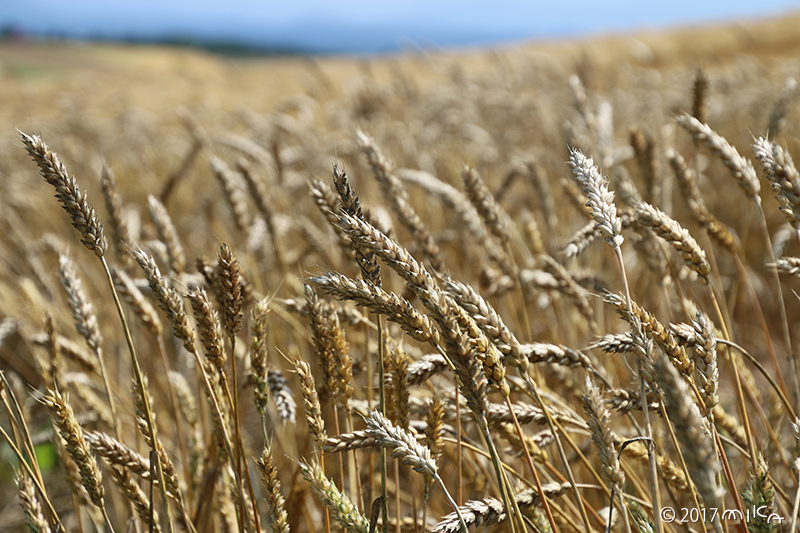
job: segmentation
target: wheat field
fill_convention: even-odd
[[[793,18],[751,24],[454,53],[417,52],[395,57],[227,60],[190,50],[11,43],[0,45],[0,105],[5,131],[0,132],[0,429],[0,528],[5,531],[355,532],[455,533],[461,531],[778,532],[794,529],[798,513],[800,317],[800,177],[790,155],[800,153],[795,99],[800,66]]]

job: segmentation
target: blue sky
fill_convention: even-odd
[[[470,0],[298,1],[232,0],[225,2],[202,0],[141,0],[137,1],[95,0],[58,1],[54,0],[0,0],[0,26],[13,25],[25,31],[91,36],[153,38],[167,35],[236,40],[251,43],[284,43],[305,48],[326,47],[357,48],[362,45],[387,47],[413,43],[442,45],[487,44],[531,38],[545,38],[731,20],[742,20],[779,14],[788,10],[800,10],[800,0],[726,0],[679,0],[670,2],[638,0],[585,0],[541,1],[497,0],[490,2]]]

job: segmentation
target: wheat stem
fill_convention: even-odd
[[[653,523],[655,533],[662,533],[662,527],[660,513],[661,505],[661,501],[658,483],[658,474],[652,428],[650,421],[648,406],[646,400],[642,404],[645,434],[647,438],[648,464],[649,468],[651,497],[653,500]],[[632,314],[632,302],[621,249],[620,245],[614,245],[614,249],[625,293],[628,310]],[[639,356],[635,357],[641,398],[646,398],[645,380],[643,375],[641,362]]]
[[[111,291],[116,309],[119,316],[129,352],[135,382],[142,400],[149,435],[153,444],[157,443],[157,437],[153,415],[150,408],[149,395],[145,387],[142,374],[129,328],[118,296],[116,291],[110,269],[104,257],[100,257],[101,262]],[[155,466],[161,490],[162,502],[165,512],[168,533],[173,533],[173,527],[163,470],[160,459]]]
[[[58,528],[58,532],[65,533],[65,530],[49,498],[42,482],[36,475],[32,468],[30,467],[23,454],[15,444],[13,440],[4,429],[0,425],[0,432],[11,450],[17,458],[21,467],[25,470],[27,475],[31,478],[48,513],[51,524]]]

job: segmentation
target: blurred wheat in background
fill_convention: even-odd
[[[749,26],[504,50],[355,60],[331,58],[224,61],[196,51],[2,44],[6,65],[36,64],[44,70],[29,77],[7,67],[0,92],[0,225],[0,429],[0,527],[4,531],[383,532],[448,533],[469,530],[524,532],[773,532],[794,529],[798,512],[800,317],[800,177],[791,156],[800,152],[794,103],[800,66],[788,21]],[[43,59],[47,53],[76,63],[55,69]],[[660,510],[676,509],[676,522]]]

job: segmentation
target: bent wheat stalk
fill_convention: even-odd
[[[608,190],[607,181],[593,161],[578,150],[572,150],[570,163],[577,180],[584,188],[584,192],[589,200],[588,204],[591,209],[593,218],[597,223],[597,227],[609,245],[614,249],[625,293],[628,313],[632,315],[632,302],[621,249],[623,238],[621,234],[621,224],[617,216],[613,193]],[[646,400],[642,405],[647,443],[650,483],[650,489],[654,509],[660,509],[660,495],[658,483],[658,475],[652,429]],[[640,397],[646,398],[645,380],[641,358],[636,356],[636,368],[639,380]],[[659,512],[653,512],[654,533],[662,533],[662,527]],[[633,332],[634,336],[642,333],[640,329]]]

